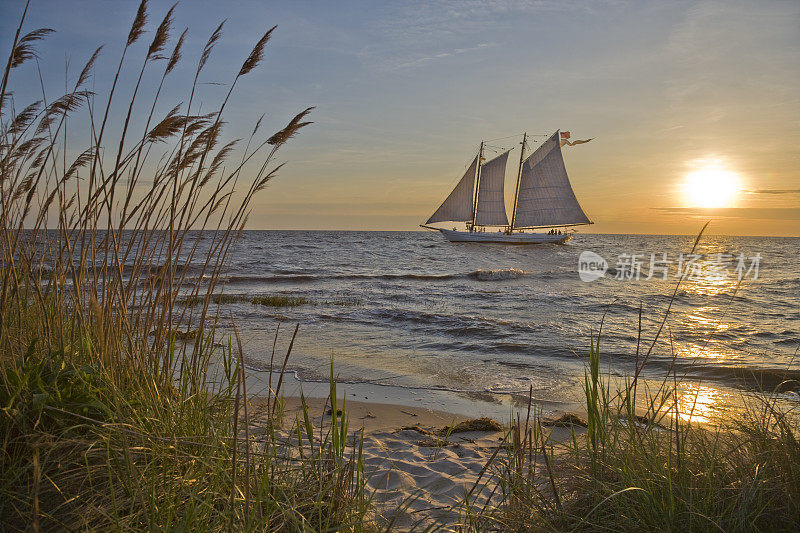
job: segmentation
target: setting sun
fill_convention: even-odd
[[[735,201],[740,189],[740,181],[738,175],[716,163],[705,163],[699,168],[687,174],[685,178],[684,189],[687,205],[691,207],[713,208],[722,207],[730,207]]]

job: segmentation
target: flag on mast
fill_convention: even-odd
[[[580,144],[586,143],[592,140],[592,138],[580,140],[571,141],[567,140],[570,138],[570,132],[561,132],[560,137],[560,146],[562,147],[565,145],[572,146]]]

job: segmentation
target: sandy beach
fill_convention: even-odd
[[[508,427],[501,418],[476,418],[432,408],[411,398],[402,403],[394,404],[353,399],[356,393],[350,393],[344,406],[353,440],[363,427],[364,435],[362,452],[367,489],[371,492],[377,523],[390,524],[397,530],[422,530],[433,525],[455,531],[462,522],[464,506],[469,505],[475,510],[491,512],[492,506],[501,500],[497,471],[507,459],[504,453]],[[328,431],[332,419],[328,398],[312,397],[305,400],[316,430]],[[291,438],[291,428],[303,418],[300,396],[283,397],[283,437]],[[586,431],[582,426],[556,427],[544,423],[541,427],[549,442],[557,448],[559,443],[572,438],[572,431],[580,435]],[[255,413],[264,412],[264,398],[255,397],[251,399]],[[256,414],[252,422],[255,434],[264,426],[265,419]],[[496,427],[481,430],[463,430],[476,422],[480,427],[495,423]],[[518,414],[524,422],[527,410]]]

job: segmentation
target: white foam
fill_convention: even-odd
[[[512,268],[507,269],[487,270],[478,270],[475,274],[476,278],[481,281],[494,281],[501,280],[516,279],[528,274],[530,273],[523,270]]]

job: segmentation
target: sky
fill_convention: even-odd
[[[592,138],[592,142],[564,149],[564,159],[577,197],[594,224],[580,230],[593,233],[695,233],[709,219],[711,234],[800,236],[800,6],[798,2],[681,1],[661,2],[516,0],[415,2],[299,2],[183,0],[175,10],[176,30],[189,29],[185,60],[165,89],[164,110],[186,99],[196,60],[213,29],[226,18],[224,34],[203,75],[201,102],[213,109],[260,35],[277,23],[262,64],[238,84],[226,118],[229,138],[247,135],[262,112],[266,128],[276,131],[304,107],[315,106],[309,125],[278,154],[287,164],[253,205],[250,229],[418,229],[455,185],[485,139],[498,148],[517,148],[522,131],[534,136],[530,148],[558,129],[572,132],[572,139]],[[25,28],[50,27],[57,31],[39,46],[39,62],[49,94],[63,88],[66,60],[71,80],[97,45],[105,44],[92,85],[99,90],[109,84],[139,2],[99,0],[32,0]],[[6,54],[25,2],[0,0],[0,52]],[[41,93],[36,67],[26,66],[11,80],[16,99]],[[147,35],[132,51],[142,56],[156,26],[172,3],[152,0]],[[506,195],[510,206],[519,152],[509,158]],[[135,80],[140,59],[123,72],[123,81]]]

